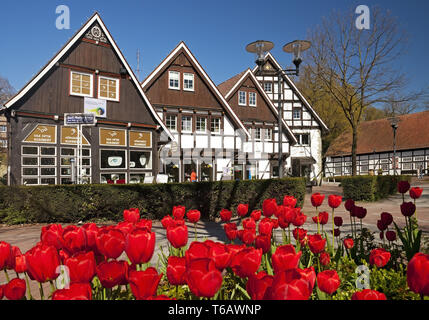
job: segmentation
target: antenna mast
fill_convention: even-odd
[[[140,66],[140,51],[141,50],[137,49],[137,66],[136,71],[139,83],[141,81],[140,78],[140,71],[141,73]]]

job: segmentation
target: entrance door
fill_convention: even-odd
[[[165,171],[168,176],[168,182],[179,182],[179,160],[172,160],[166,164],[165,169],[166,167]]]
[[[198,178],[198,175],[196,162],[195,162],[192,160],[185,159],[183,160],[184,164],[184,180],[185,182],[189,182],[191,181],[191,177],[194,178],[194,177]]]
[[[243,178],[243,166],[245,165],[241,164],[238,164],[234,165],[234,180],[242,180]]]
[[[213,166],[211,161],[202,161],[200,164],[200,168],[199,173],[200,171],[200,177],[199,181],[213,181]]]

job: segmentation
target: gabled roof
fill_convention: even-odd
[[[292,89],[294,92],[304,104],[322,128],[323,130],[328,131],[329,131],[329,129],[323,121],[318,115],[298,89],[291,79],[288,76],[285,72],[282,72],[283,78]],[[265,57],[265,61],[270,60],[274,66],[275,67],[279,70],[283,70],[283,69],[277,61],[272,55],[269,51]],[[255,73],[257,72],[259,67],[255,66],[252,71]]]
[[[224,92],[229,89],[224,95],[227,100],[237,91],[245,80],[249,78],[253,81],[259,93],[271,109],[276,118],[278,118],[278,111],[271,100],[261,86],[259,82],[250,68],[244,71],[223,83],[222,89]],[[283,118],[282,121],[284,128],[285,126],[287,136],[288,136],[292,145],[298,142],[296,138]]]
[[[244,131],[246,135],[250,138],[250,135],[244,125],[234,112],[219,90],[200,64],[184,42],[182,40],[159,65],[151,72],[141,84],[142,89],[146,89],[150,84],[157,79],[158,75],[173,62],[173,59],[180,50],[184,51],[190,59],[190,61],[193,66],[200,74],[203,80],[205,81],[209,88],[213,93],[219,100],[224,107],[226,111],[236,124],[239,127]]]
[[[136,86],[141,96],[147,105],[151,113],[162,128],[173,141],[174,137],[165,125],[162,120],[158,115],[143,91],[134,73],[102,20],[97,11],[89,19],[76,33],[63,47],[29,82],[13,97],[3,105],[7,108],[10,108],[18,101],[25,96],[25,94],[41,80],[55,65],[73,46],[96,21],[102,29],[111,45],[126,69],[132,80]]]
[[[396,150],[409,150],[414,149],[429,148],[429,111],[425,111],[417,113],[398,116],[400,120],[396,134]],[[357,147],[357,154],[372,154],[374,151],[378,153],[383,152],[393,152],[393,131],[389,118],[376,120],[361,122],[358,128]],[[352,136],[351,132],[344,132],[333,141],[325,154],[330,157],[351,155],[351,150]]]

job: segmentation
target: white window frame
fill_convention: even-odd
[[[116,78],[104,76],[100,75],[102,76],[98,76],[98,98],[101,99],[106,100],[119,102],[120,100],[120,79],[118,78]],[[110,80],[116,81],[116,96],[117,98],[115,99],[107,97],[101,97],[100,95],[101,87],[100,83],[101,79]]]
[[[99,168],[100,172],[107,171],[115,171],[119,172],[121,171],[125,171],[125,175],[127,175],[126,172],[127,169],[128,171],[129,165],[128,153],[127,149],[120,149],[100,148],[99,151]],[[102,159],[101,155],[102,151],[120,151],[125,153],[125,160],[124,158],[125,163],[125,167],[123,168],[102,168],[101,163]]]
[[[271,82],[264,82],[264,91],[267,93],[273,93],[273,88],[271,87],[273,87]],[[267,90],[267,86],[265,85],[269,85],[270,90]]]
[[[210,129],[211,133],[216,134],[220,134],[221,132],[221,118],[211,118],[210,125]],[[213,130],[213,120],[217,120],[219,123],[218,130]]]
[[[401,168],[403,170],[413,170],[413,163],[411,162],[404,162],[406,163],[402,163]],[[404,167],[407,166],[408,166],[408,168]]]
[[[0,132],[4,133],[7,132],[7,125],[0,125]],[[4,131],[3,129],[4,127]]]
[[[176,71],[169,71],[168,84],[168,88],[171,89],[176,90],[180,90],[180,72]],[[178,86],[177,87],[171,86],[172,75],[174,75],[172,74],[177,75],[178,78],[177,79]],[[174,78],[173,80],[175,80]]]
[[[70,70],[69,89],[69,94],[73,96],[89,97],[93,97],[94,95],[94,75],[90,73],[81,72],[73,70]],[[90,76],[90,94],[74,93],[72,90],[72,80],[73,74],[88,75]]]
[[[262,139],[262,128],[258,127],[254,128],[254,137],[255,141],[261,141]],[[257,136],[257,132],[259,132],[259,139]]]
[[[183,73],[183,90],[186,91],[194,91],[195,89],[195,83],[194,78],[195,78],[193,73]],[[185,80],[191,80],[192,82],[192,88],[186,88],[185,84]],[[186,78],[189,77],[188,79]]]
[[[246,106],[247,104],[247,95],[245,91],[239,91],[238,94],[238,105],[242,106]],[[244,103],[241,103],[241,98],[244,97]]]
[[[208,118],[204,117],[197,116],[196,118],[196,122],[195,131],[199,133],[206,133],[207,131],[207,119]],[[200,121],[203,118],[205,126],[204,124],[205,129],[203,130],[202,130],[198,128],[199,123],[199,119]]]
[[[166,119],[165,123],[167,127],[170,131],[177,132],[177,116],[175,115],[168,114],[166,115]],[[169,117],[174,117],[174,129],[169,127],[167,119]]]
[[[258,106],[257,105],[257,96],[255,92],[249,92],[249,106],[254,107]],[[254,97],[254,103],[252,103],[251,95],[252,96]]]
[[[192,115],[182,115],[181,122],[181,132],[186,133],[192,133],[193,118]],[[190,118],[190,130],[184,130],[183,126],[183,122],[184,118]]]
[[[265,131],[265,135],[264,137],[265,141],[272,141],[273,139],[273,129],[271,128],[267,128],[263,131]]]
[[[129,150],[128,155],[128,161],[130,161],[132,152],[145,152],[150,153],[149,161],[148,163],[148,167],[144,168],[131,168],[130,163],[128,163],[130,168],[128,169],[132,170],[131,174],[134,173],[136,174],[141,173],[148,170],[152,170],[152,168],[153,158],[152,160],[153,155],[152,151],[148,149],[141,149],[137,150],[133,149],[134,150]]]
[[[295,120],[302,120],[301,113],[301,109],[297,108],[293,108],[292,111],[292,119]],[[298,111],[299,113],[299,117],[295,117],[295,111]]]

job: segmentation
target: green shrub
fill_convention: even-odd
[[[393,176],[383,175],[376,176],[363,176],[343,177],[341,180],[341,184],[343,188],[343,194],[345,199],[352,199],[356,201],[376,201],[384,198],[397,192],[397,183],[400,181],[410,181],[411,177],[402,175]]]
[[[124,209],[135,207],[139,208],[142,216],[152,219],[160,219],[167,214],[171,213],[172,207],[176,205],[184,205],[188,209],[197,209],[201,211],[202,219],[215,219],[223,207],[234,211],[239,203],[249,203],[249,212],[256,208],[261,208],[263,200],[267,198],[276,198],[280,204],[286,194],[295,196],[298,201],[298,205],[302,206],[305,193],[305,180],[301,178],[286,178],[280,179],[181,183],[155,184],[103,185],[75,185],[0,187],[0,222],[5,223],[75,223],[81,221],[88,221],[103,220],[118,221],[122,219],[122,213]]]

